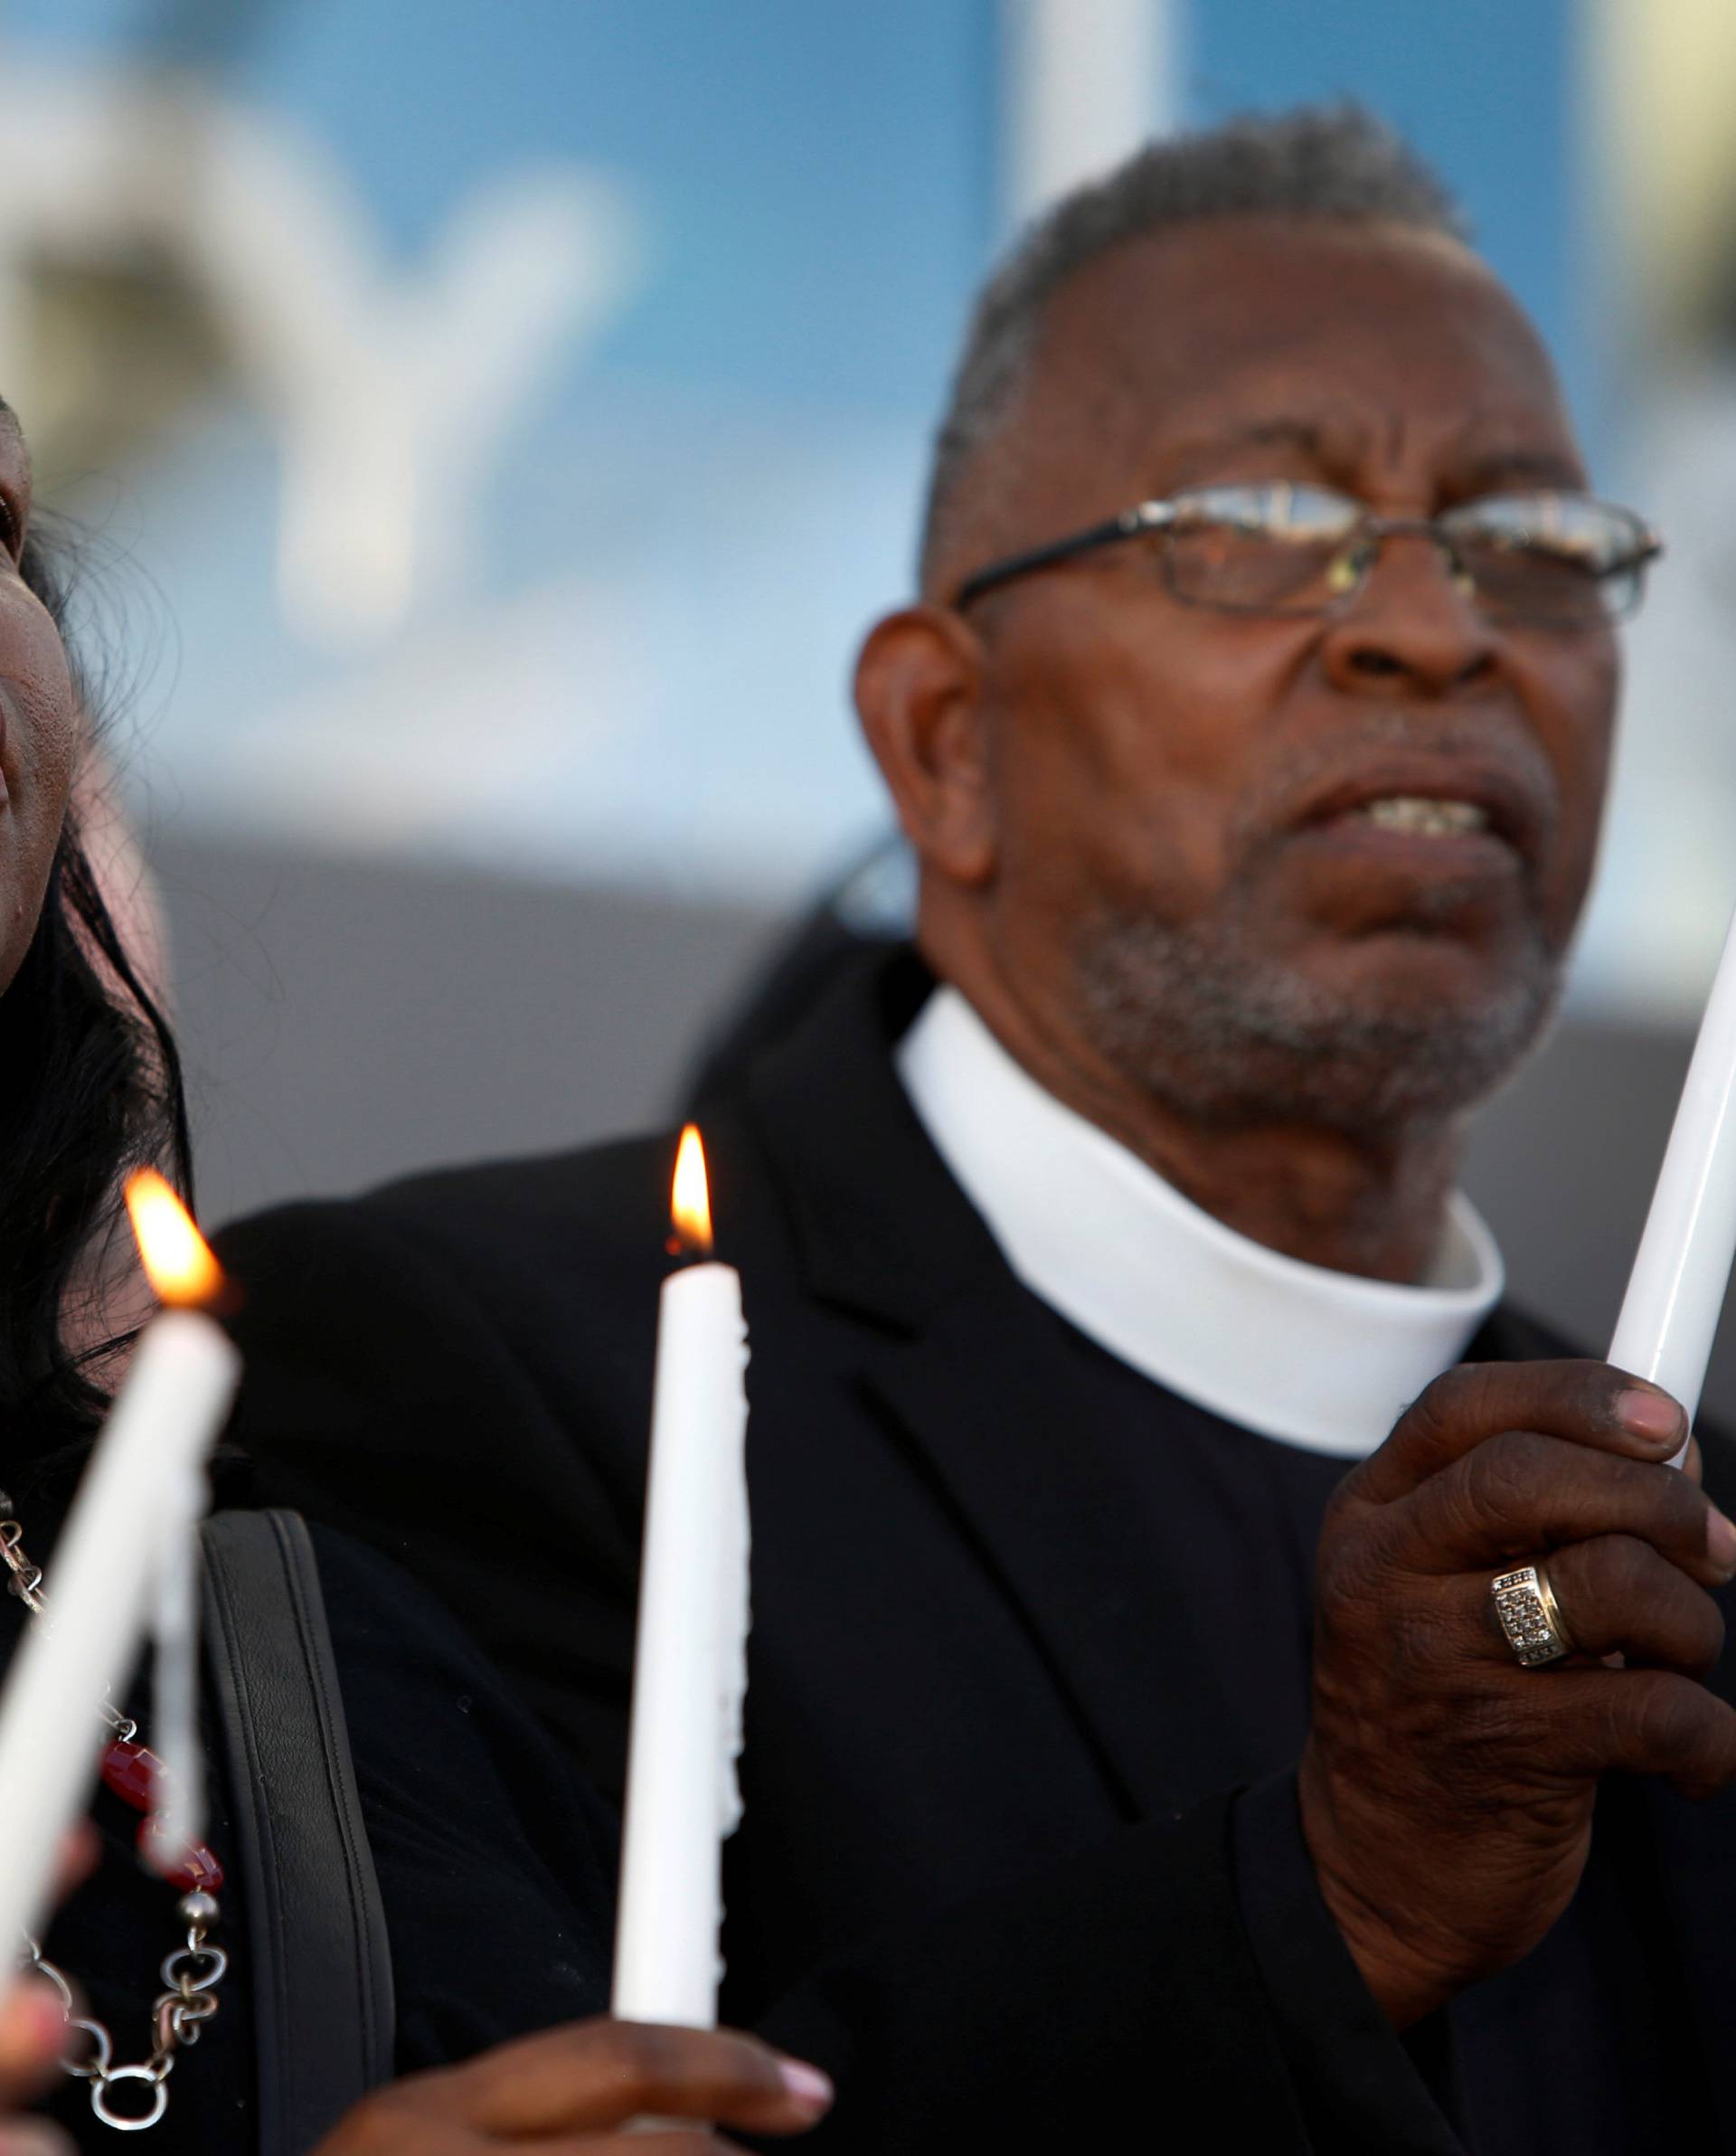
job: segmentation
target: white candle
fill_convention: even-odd
[[[171,1310],[146,1328],[55,1551],[47,1587],[51,1618],[33,1622],[19,1648],[0,1700],[0,1956],[15,1952],[22,1931],[36,1932],[47,1913],[58,1845],[89,1796],[109,1732],[98,1713],[106,1688],[127,1680],[145,1629],[165,1525],[164,1495],[203,1461],[225,1418],[241,1368],[238,1353],[218,1324],[196,1311]]]
[[[152,1746],[161,1769],[153,1800],[156,1816],[146,1846],[153,1866],[166,1876],[177,1869],[204,1834],[206,1773],[198,1726],[198,1650],[199,1521],[209,1506],[210,1492],[202,1458],[163,1492],[156,1585],[150,1622],[154,1652],[151,1694]]]
[[[747,1347],[738,1273],[717,1262],[694,1262],[664,1282],[659,1319],[614,1978],[613,2011],[620,2018],[709,2028],[715,2024],[722,1912],[721,1842],[741,1817],[736,1779],[748,1628],[748,1516],[745,1468]],[[697,1132],[688,1130],[677,1162],[677,1225],[687,1248],[709,1252],[710,1234]],[[683,1200],[697,1171],[698,1212],[689,1220]]]
[[[1678,1401],[1693,1423],[1736,1249],[1736,922],[1733,919],[1709,998],[1609,1351],[1609,1363],[1658,1385]],[[1685,1442],[1674,1464],[1685,1458]]]

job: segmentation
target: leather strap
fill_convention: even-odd
[[[349,2106],[392,2076],[395,2010],[385,1922],[359,1801],[313,1544],[301,1516],[289,1510],[217,1513],[203,1524],[205,1652],[212,1678],[212,1706],[230,1766],[255,2010],[260,2156],[304,2156]]]

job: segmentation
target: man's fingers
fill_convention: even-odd
[[[492,2051],[450,2072],[442,2097],[471,2125],[505,2136],[554,2136],[574,2129],[617,2127],[639,2117],[716,2121],[755,2132],[798,2132],[816,2123],[832,2102],[830,2084],[817,2069],[785,2058],[754,2038],[731,2031],[700,2030],[599,2019],[542,2033]]]
[[[1736,1711],[1694,1679],[1669,1671],[1648,1669],[1608,1670],[1587,1667],[1529,1673],[1552,1694],[1554,1761],[1564,1772],[1589,1776],[1609,1769],[1666,1777],[1684,1796],[1709,1797],[1736,1778]]]
[[[1546,1575],[1575,1651],[1599,1659],[1619,1653],[1628,1666],[1675,1670],[1693,1678],[1703,1677],[1716,1662],[1724,1646],[1724,1619],[1714,1600],[1647,1543],[1630,1536],[1605,1536],[1556,1551],[1547,1561]],[[1486,1583],[1466,1583],[1487,1651],[1497,1659],[1512,1660],[1512,1650],[1502,1629]]]
[[[1581,1360],[1458,1366],[1435,1380],[1404,1414],[1385,1442],[1347,1478],[1346,1492],[1376,1503],[1392,1503],[1498,1433],[1514,1431],[1539,1432],[1575,1444],[1649,1461],[1666,1461],[1681,1444],[1686,1423],[1677,1404],[1656,1387],[1599,1362]]]
[[[1609,1454],[1592,1454],[1580,1445],[1530,1431],[1510,1431],[1493,1437],[1383,1512],[1379,1526],[1393,1560],[1416,1572],[1452,1572],[1541,1558],[1552,1550],[1602,1536],[1628,1535],[1644,1539],[1703,1585],[1722,1584],[1736,1574],[1736,1528],[1717,1511],[1694,1480],[1650,1462]]]

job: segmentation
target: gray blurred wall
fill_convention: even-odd
[[[764,913],[274,849],[254,843],[179,839],[153,845],[150,854],[168,916],[177,1022],[188,1069],[201,1211],[212,1225],[288,1196],[351,1192],[408,1170],[479,1156],[542,1150],[658,1127],[665,1119],[697,1033],[723,1007],[778,929]]]
[[[778,922],[758,911],[303,854],[182,837],[153,846],[174,946],[179,1015],[193,1087],[203,1210],[213,1223],[286,1196],[349,1190],[436,1162],[571,1145],[661,1124],[695,1043],[778,935]],[[1571,1022],[1478,1123],[1467,1181],[1503,1244],[1515,1296],[1597,1352],[1609,1333],[1688,1056],[1687,1035]],[[1725,1322],[1708,1388],[1708,1406],[1736,1425],[1736,1323]]]

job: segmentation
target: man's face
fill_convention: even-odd
[[[1614,634],[1491,623],[1424,537],[1390,538],[1355,604],[1334,619],[1248,618],[1187,605],[1168,593],[1146,541],[1118,545],[1012,583],[967,610],[985,649],[982,701],[995,857],[977,910],[991,963],[1052,1040],[1074,1040],[1193,1117],[1231,1122],[1292,1113],[1354,1129],[1458,1111],[1502,1076],[1543,1022],[1592,866],[1618,675]],[[1547,358],[1511,298],[1475,259],[1451,243],[1405,232],[1250,219],[1202,225],[1105,256],[1061,291],[1048,314],[1028,390],[994,444],[980,527],[990,554],[1056,538],[1147,498],[1215,481],[1289,479],[1326,484],[1395,517],[1425,517],[1478,495],[1586,483]],[[1368,815],[1373,800],[1473,801],[1489,817],[1486,830],[1397,829]]]

